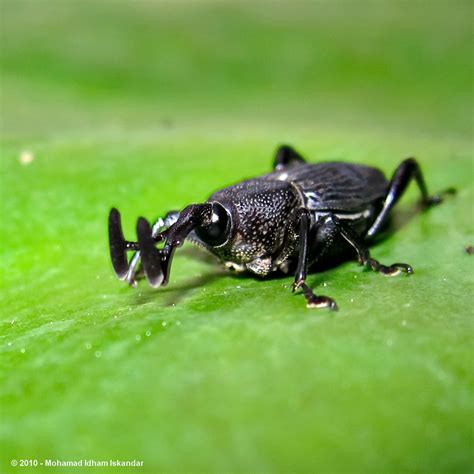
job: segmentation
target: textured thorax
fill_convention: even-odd
[[[300,205],[300,199],[290,183],[279,181],[271,181],[260,178],[256,178],[242,182],[214,193],[209,199],[210,202],[217,201],[226,207],[232,215],[235,232],[232,241],[214,252],[225,261],[240,264],[244,264],[246,268],[256,273],[263,275],[273,270],[277,259],[285,249],[285,244],[289,241],[288,234],[293,232],[292,225],[295,213]]]

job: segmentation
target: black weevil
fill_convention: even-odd
[[[367,247],[384,226],[391,210],[413,178],[421,191],[421,203],[425,208],[440,203],[444,194],[455,192],[451,188],[438,195],[429,196],[419,165],[415,159],[409,157],[399,165],[389,183],[380,170],[368,166],[337,162],[309,164],[290,146],[282,146],[277,150],[272,173],[246,180],[216,192],[205,203],[188,205],[182,212],[172,211],[163,219],[158,219],[152,227],[145,218],[140,217],[137,222],[138,242],[125,241],[122,231],[120,213],[112,207],[109,217],[109,231],[110,253],[116,276],[134,286],[136,276],[142,269],[152,288],[167,285],[174,251],[187,239],[206,249],[219,258],[228,268],[240,271],[249,271],[260,276],[265,276],[273,272],[295,272],[293,291],[301,289],[310,308],[337,308],[335,301],[329,297],[315,295],[306,283],[307,271],[324,261],[330,261],[351,249],[357,254],[359,263],[390,277],[400,273],[412,274],[413,270],[410,265],[399,263],[386,266],[371,258]],[[127,251],[135,251],[131,259],[127,260]],[[162,248],[155,247],[162,242]]]

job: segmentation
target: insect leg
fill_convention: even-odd
[[[384,223],[391,209],[398,201],[403,194],[411,180],[415,180],[421,192],[421,202],[424,207],[428,207],[441,203],[445,194],[455,194],[455,189],[449,188],[438,194],[430,196],[428,193],[424,178],[418,163],[414,158],[407,158],[401,163],[395,171],[389,185],[389,189],[387,194],[381,211],[366,234],[366,238],[373,237],[380,229]]]
[[[337,309],[336,301],[328,297],[315,295],[306,283],[307,272],[308,268],[308,236],[310,228],[310,219],[309,212],[305,209],[300,209],[299,228],[299,255],[297,268],[293,285],[293,292],[301,288],[306,299],[308,308],[329,308],[333,310]]]
[[[351,230],[346,226],[334,215],[329,215],[326,221],[334,225],[338,232],[357,252],[359,263],[375,271],[387,276],[394,276],[402,273],[413,274],[413,269],[410,265],[402,263],[397,263],[387,266],[370,257],[369,251],[365,245],[361,243],[359,238],[353,234]]]
[[[305,163],[304,158],[300,155],[291,147],[287,145],[281,145],[277,150],[275,156],[273,165],[273,169],[277,171],[283,170],[288,167],[297,164],[301,164]]]

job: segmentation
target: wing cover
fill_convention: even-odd
[[[296,185],[302,194],[308,209],[315,210],[334,210],[354,212],[361,211],[377,200],[385,197],[388,189],[388,182],[382,172],[378,169],[366,166],[339,162],[330,162],[315,164],[304,164],[266,175],[264,179],[290,182]]]

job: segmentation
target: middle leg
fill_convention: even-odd
[[[302,290],[306,300],[308,308],[328,308],[333,310],[337,310],[337,304],[333,299],[326,296],[316,296],[306,283],[306,280],[309,262],[308,259],[308,239],[310,228],[310,218],[309,211],[304,208],[300,209],[299,222],[299,250],[298,261],[293,288],[293,292],[299,289]]]

